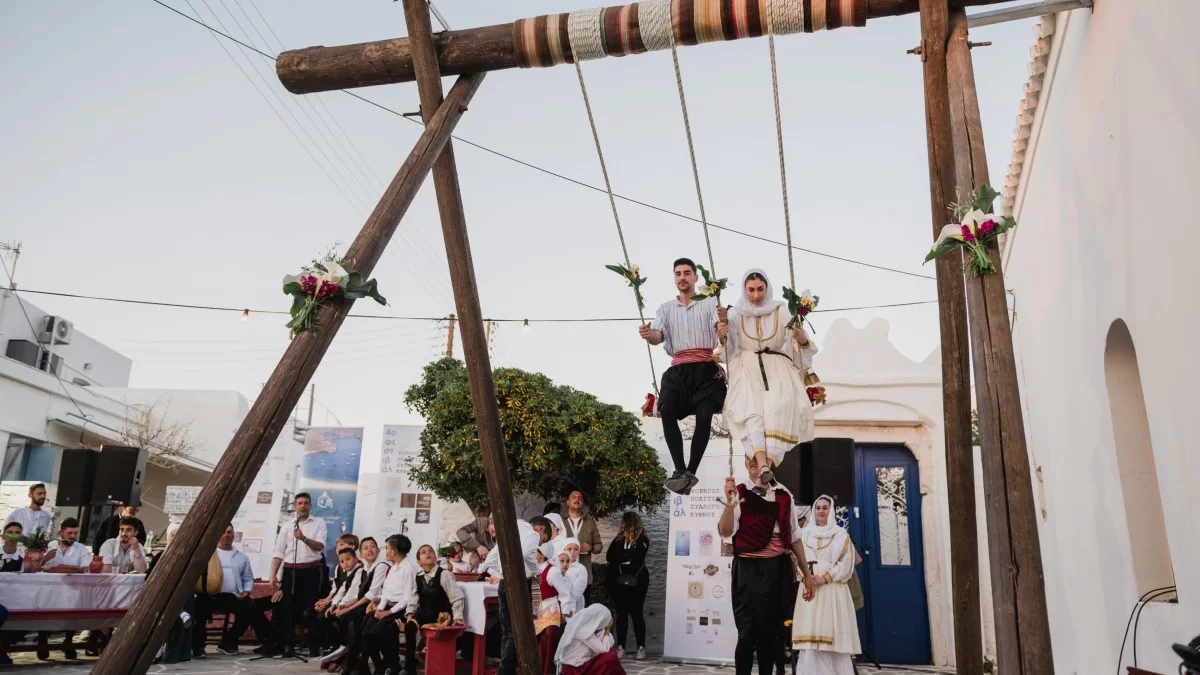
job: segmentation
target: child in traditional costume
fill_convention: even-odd
[[[853,656],[861,652],[854,601],[848,584],[854,576],[856,553],[847,531],[836,523],[833,499],[823,494],[813,505],[806,525],[799,534],[816,586],[812,602],[797,603],[793,619],[792,634],[793,649],[799,652],[799,672],[816,675],[854,675]]]
[[[814,438],[814,417],[803,375],[810,368],[817,348],[800,325],[790,330],[786,327],[790,319],[786,303],[772,299],[773,290],[763,270],[755,269],[744,274],[741,298],[728,314],[728,321],[718,324],[718,335],[727,338],[725,357],[728,368],[729,385],[722,415],[734,439],[739,441],[747,457],[754,457],[763,469],[762,480],[765,485],[774,482],[773,468],[779,465],[789,450]]]
[[[562,634],[564,619],[560,594],[564,596],[569,592],[569,583],[560,572],[556,578],[557,585],[549,579],[550,575],[555,570],[557,558],[554,543],[548,542],[539,546],[539,560],[544,561],[539,577],[540,598],[535,623],[539,656],[542,667],[542,675],[552,675],[555,670],[554,659]]]
[[[604,605],[596,604],[580,611],[567,625],[555,657],[561,675],[626,675],[614,648],[615,640],[611,632],[613,621],[611,614]]]

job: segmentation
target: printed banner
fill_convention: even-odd
[[[297,491],[311,494],[313,507],[312,516],[325,519],[327,529],[325,556],[330,566],[336,563],[335,542],[340,535],[351,531],[354,521],[363,437],[363,428],[310,428],[306,434]]]
[[[383,428],[380,473],[376,502],[375,522],[381,532],[406,534],[413,543],[413,550],[424,544],[438,546],[438,534],[442,508],[442,502],[429,491],[418,487],[409,479],[409,467],[417,460],[420,449],[420,436],[423,426],[415,425],[387,425]]]
[[[246,554],[250,561],[256,579],[268,581],[285,493],[290,486],[290,468],[296,458],[288,458],[288,450],[296,445],[290,438],[290,430],[285,430],[273,447],[257,475],[233,520],[235,535],[234,547]]]
[[[174,520],[182,521],[183,517],[187,515],[202,490],[202,486],[176,486],[168,485],[165,491],[165,497],[164,512]]]
[[[722,541],[717,531],[717,524],[724,507],[723,484],[728,474],[729,458],[726,452],[713,451],[727,448],[727,441],[715,439],[696,473],[700,481],[688,497],[671,493],[669,499],[671,510],[667,560],[664,655],[667,660],[701,663],[732,663],[737,637],[731,601],[732,570],[732,554],[723,555]],[[740,482],[749,480],[740,453],[734,457],[735,479]]]

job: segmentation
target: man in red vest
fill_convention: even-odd
[[[745,462],[751,484],[736,484],[731,476],[725,482],[726,505],[718,523],[718,532],[723,537],[732,536],[735,556],[732,567],[732,603],[738,638],[735,654],[735,675],[751,675],[757,654],[760,673],[772,673],[781,649],[780,643],[784,621],[790,617],[794,578],[794,566],[789,551],[794,553],[803,578],[805,602],[812,599],[815,587],[800,538],[794,498],[783,486],[776,483],[764,486],[759,476],[767,467],[760,467],[753,456]]]

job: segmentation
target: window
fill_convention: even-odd
[[[1174,585],[1174,577],[1154,456],[1136,353],[1130,332],[1124,321],[1116,320],[1109,329],[1104,358],[1105,376],[1117,464],[1126,516],[1134,575],[1139,596],[1155,589]],[[1168,594],[1155,599],[1159,601],[1169,600],[1172,596]]]
[[[912,564],[909,537],[907,482],[906,467],[876,467],[877,506],[880,559],[882,565],[904,566]]]

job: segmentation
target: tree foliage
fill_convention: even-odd
[[[570,387],[557,385],[544,375],[511,368],[499,368],[493,373],[512,486],[515,493],[530,493],[545,499],[559,499],[573,489],[582,489],[593,514],[601,517],[631,506],[653,512],[667,498],[663,484],[666,477],[655,450],[643,440],[639,418],[615,405],[602,403],[594,396]],[[419,456],[409,471],[413,481],[444,499],[463,500],[473,508],[487,507],[488,497],[465,366],[458,360],[445,358],[426,365],[421,380],[406,391],[405,404],[426,419]]]

